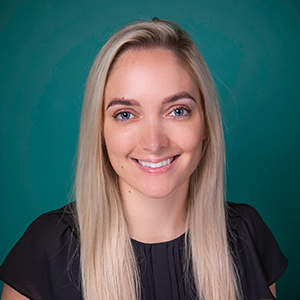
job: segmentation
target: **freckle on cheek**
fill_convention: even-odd
[[[121,166],[122,169],[125,169],[123,168],[125,167]]]

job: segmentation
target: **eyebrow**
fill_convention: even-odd
[[[179,93],[178,93],[174,95],[167,97],[164,99],[163,104],[168,103],[174,102],[183,98],[186,98],[191,100],[197,103],[197,102],[194,97],[189,94],[190,93],[185,92],[181,92]]]
[[[106,108],[106,110],[110,107],[116,105],[135,106],[140,106],[140,104],[138,101],[129,99],[124,99],[114,98],[108,105]],[[186,98],[191,100],[197,103],[197,102],[194,97],[192,97],[189,93],[185,92],[181,92],[176,94],[165,98],[163,102],[163,104],[174,102],[183,98]]]
[[[134,100],[126,99],[128,100],[122,99],[114,98],[108,105],[106,109],[106,110],[110,107],[116,105],[134,106],[140,106],[140,103],[138,101]]]

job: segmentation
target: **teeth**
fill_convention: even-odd
[[[157,163],[149,162],[148,162],[137,160],[139,164],[145,167],[155,168],[159,168],[163,166],[169,165],[174,159],[173,157],[172,159],[168,159]]]

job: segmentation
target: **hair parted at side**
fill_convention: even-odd
[[[240,299],[238,279],[227,238],[226,217],[226,210],[224,198],[224,146],[222,125],[217,97],[212,79],[200,52],[188,34],[173,22],[155,18],[151,21],[133,23],[122,28],[110,38],[100,51],[93,65],[88,79],[82,111],[75,186],[76,190],[76,211],[80,236],[82,284],[84,299],[89,300],[99,299],[104,300],[113,299],[132,300],[140,298],[140,281],[138,269],[127,228],[122,206],[117,177],[108,159],[103,135],[104,93],[107,80],[118,57],[128,49],[153,48],[161,47],[172,51],[180,64],[185,68],[197,83],[202,96],[206,130],[206,138],[203,144],[203,153],[199,164],[191,177],[190,183],[188,215],[185,227],[189,230],[187,264],[192,264],[194,274],[195,284],[201,300],[233,300]]]

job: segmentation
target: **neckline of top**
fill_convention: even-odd
[[[186,234],[187,233],[184,233],[182,234],[178,237],[174,239],[166,241],[153,243],[148,243],[139,241],[132,238],[131,237],[131,241],[132,241],[138,244],[143,245],[147,245],[151,246],[156,245],[160,245],[173,243],[177,241],[183,240]]]

